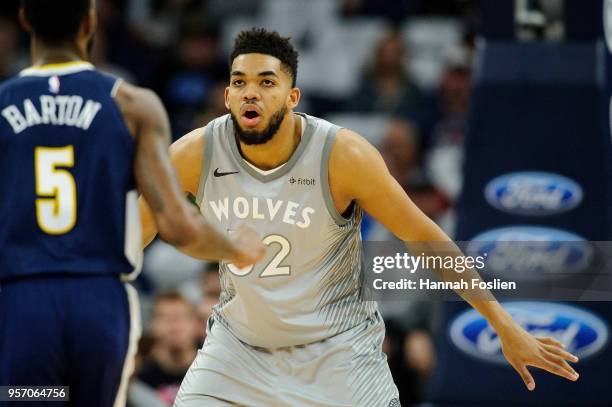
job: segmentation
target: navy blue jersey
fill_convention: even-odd
[[[55,273],[106,274],[115,275],[132,272],[140,261],[140,231],[133,171],[135,145],[114,99],[119,83],[118,79],[96,71],[91,64],[80,62],[28,68],[17,77],[0,85],[0,280]]]

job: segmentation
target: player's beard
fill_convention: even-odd
[[[243,130],[240,125],[239,121],[235,115],[231,112],[231,117],[233,122],[236,134],[241,142],[247,145],[259,145],[268,142],[278,131],[284,119],[287,110],[285,106],[283,107],[273,114],[267,127],[261,131],[251,130]]]

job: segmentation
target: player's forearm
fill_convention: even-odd
[[[499,336],[503,336],[504,331],[510,328],[516,324],[509,313],[504,309],[498,301],[494,300],[470,300],[469,302],[471,306],[479,312],[489,323],[498,334]]]
[[[474,288],[475,289],[457,290],[454,291],[475,309],[488,321],[498,334],[513,324],[512,318],[503,308],[488,289]],[[449,239],[444,242],[437,241],[433,242],[405,242],[407,246],[413,255],[451,257],[456,258],[465,256],[456,244]],[[475,269],[468,268],[459,274],[453,267],[430,268],[430,272],[442,281],[449,282],[467,282],[464,286],[471,287],[472,280],[481,280],[481,276]]]
[[[184,203],[181,208],[172,214],[171,220],[160,220],[160,234],[180,251],[192,257],[203,260],[232,260],[236,257],[237,249],[229,237],[204,220],[204,218],[189,203]]]

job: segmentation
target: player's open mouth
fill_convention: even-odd
[[[254,107],[247,107],[243,112],[241,117],[242,121],[242,122],[245,126],[250,127],[256,126],[259,122],[261,118],[260,114],[259,113]]]

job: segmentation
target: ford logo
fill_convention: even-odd
[[[583,195],[581,187],[575,182],[565,177],[551,173],[539,172],[517,172],[497,177],[489,182],[485,189],[485,198],[493,207],[512,214],[537,216],[558,214],[570,210],[581,203]]]
[[[527,331],[537,337],[552,337],[565,345],[566,350],[583,360],[594,355],[606,346],[608,338],[608,328],[601,318],[586,310],[573,306],[555,303],[541,302],[509,302],[502,305],[509,312],[517,323]],[[502,353],[499,337],[484,318],[476,311],[472,309],[463,312],[451,322],[449,332],[452,343],[467,354],[485,361],[495,363],[506,363]]]
[[[558,277],[583,270],[591,264],[594,252],[593,248],[590,243],[578,235],[565,231],[546,227],[528,226],[510,226],[491,230],[480,234],[475,237],[467,244],[466,253],[472,256],[485,256],[485,272],[509,275],[525,280],[529,280]]]

